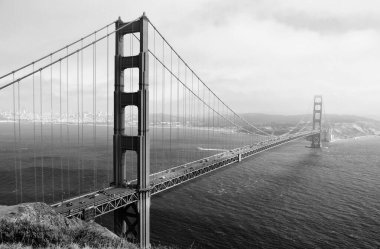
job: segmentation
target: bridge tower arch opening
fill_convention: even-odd
[[[311,145],[312,148],[321,148],[321,144],[322,124],[322,107],[323,109],[322,100],[322,96],[320,95],[316,95],[315,97],[314,95],[313,115],[313,130],[317,130],[320,132],[319,133],[312,136]]]
[[[149,119],[149,86],[148,81],[149,77],[148,44],[148,20],[144,13],[141,18],[127,25],[120,18],[116,23],[115,44],[115,73],[114,106],[114,125],[113,148],[113,185],[117,187],[126,187],[126,166],[124,162],[126,151],[135,151],[137,154],[137,184],[136,189],[140,200],[114,211],[114,229],[115,233],[132,241],[140,243],[140,248],[150,248],[150,184],[149,180],[150,170],[150,158]],[[129,136],[125,135],[125,108],[128,106],[136,106],[138,110],[138,136]],[[139,55],[124,56],[123,52],[124,34],[139,33],[140,45]],[[123,71],[132,68],[138,68],[139,72],[139,89],[135,92],[125,92]]]

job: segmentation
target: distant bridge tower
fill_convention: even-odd
[[[316,95],[314,97],[313,119],[313,130],[318,130],[320,133],[317,134],[312,136],[312,142],[311,147],[314,148],[321,148],[321,144],[322,124],[322,96],[320,95]]]
[[[114,185],[117,187],[125,187],[126,175],[126,166],[124,162],[125,154],[127,150],[134,151],[137,153],[137,190],[139,197],[139,201],[119,209],[114,212],[114,229],[115,233],[128,239],[140,243],[140,248],[150,248],[150,184],[149,180],[150,170],[150,143],[148,129],[149,125],[148,114],[149,95],[148,86],[149,73],[148,48],[148,20],[145,14],[139,19],[128,25],[119,19],[116,23],[115,46],[115,79],[114,102],[114,124],[113,157]],[[125,106],[136,106],[138,109],[138,136],[126,136],[124,132],[125,114]],[[123,36],[131,33],[139,33],[140,45],[139,55],[123,57]],[[139,68],[139,90],[136,92],[124,92],[124,80],[123,71],[129,68]]]

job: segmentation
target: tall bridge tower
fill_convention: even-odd
[[[127,150],[134,151],[137,153],[137,192],[139,196],[139,201],[114,211],[114,229],[115,233],[133,241],[138,241],[141,248],[150,248],[150,184],[149,180],[150,170],[150,142],[148,129],[149,127],[149,98],[148,81],[149,77],[148,44],[148,20],[144,13],[142,17],[138,20],[126,25],[120,19],[116,22],[115,49],[115,78],[114,101],[114,118],[113,157],[114,185],[117,187],[125,187],[126,175],[126,166],[124,162],[125,154]],[[125,106],[136,106],[138,109],[138,136],[126,136],[124,132],[125,114]],[[123,57],[123,38],[125,34],[139,33],[140,45],[139,55]],[[139,90],[136,92],[124,92],[124,80],[123,71],[129,68],[139,68]]]
[[[321,132],[317,134],[312,136],[312,142],[311,147],[314,148],[321,148],[321,144],[322,124],[322,97],[321,95],[318,95],[314,96],[313,118],[313,130],[318,130]]]

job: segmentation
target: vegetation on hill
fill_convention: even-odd
[[[323,128],[332,128],[332,133],[335,138],[349,138],[370,135],[380,134],[380,121],[368,118],[351,115],[342,115],[328,114],[323,116]],[[310,122],[312,118],[312,114],[302,115],[275,115],[261,114],[248,113],[240,115],[247,120],[268,133],[273,133],[274,135],[278,135],[286,133],[294,128],[298,123],[298,127],[302,127],[306,122]],[[304,122],[297,123],[302,120]],[[247,125],[246,129],[250,129]]]
[[[114,234],[107,229],[94,222],[85,222],[76,218],[68,219],[58,214],[47,205],[43,203],[27,203],[14,206],[0,206],[0,249],[11,248],[70,248],[74,249],[85,248],[112,248],[137,249],[138,247],[134,244],[130,243]],[[163,249],[168,247],[152,247],[158,249]]]

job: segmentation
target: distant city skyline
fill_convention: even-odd
[[[119,16],[126,21],[132,20],[145,11],[147,15],[211,89],[234,110],[239,113],[298,114],[310,113],[313,94],[323,94],[326,113],[349,114],[380,119],[380,89],[378,67],[380,63],[380,2],[372,0],[365,1],[349,0],[312,1],[308,0],[270,0],[266,1],[252,0],[231,1],[199,0],[186,2],[166,1],[113,1],[109,2],[92,0],[78,1],[37,0],[33,1],[0,1],[0,27],[3,33],[0,43],[0,76],[92,31],[115,19]]]

